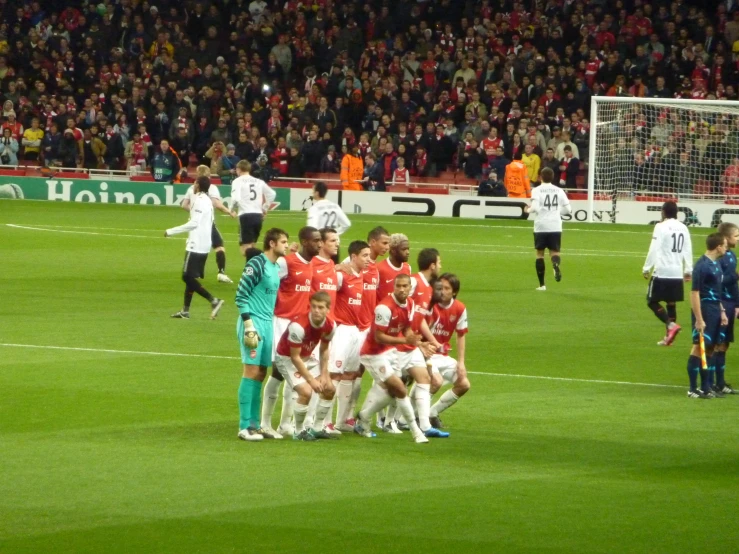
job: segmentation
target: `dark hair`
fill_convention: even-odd
[[[264,239],[264,250],[266,251],[271,249],[270,243],[273,242],[277,243],[283,235],[284,236],[289,239],[289,234],[285,231],[279,228],[271,228],[266,232]]]
[[[205,176],[201,176],[196,179],[196,183],[198,184],[199,191],[207,193],[210,187],[211,183],[210,178]]]
[[[567,151],[572,151],[572,149],[570,145],[566,145],[565,147],[564,145],[564,150]]]
[[[371,230],[368,234],[367,242],[374,240],[379,240],[383,236],[390,236],[390,234],[383,226],[378,226]]]
[[[706,240],[706,244],[707,250],[711,251],[716,249],[721,245],[725,243],[726,239],[724,235],[720,233],[716,232],[711,234],[707,236]]]
[[[547,167],[546,167],[541,170],[540,175],[542,183],[543,182],[551,183],[554,178],[554,172],[551,168]]]
[[[726,237],[732,234],[734,230],[739,229],[739,226],[733,223],[728,222],[724,222],[719,225],[716,232]]]
[[[324,302],[329,308],[331,305],[331,297],[327,292],[323,291],[317,291],[310,296],[310,301]]]
[[[325,198],[327,194],[328,190],[328,187],[325,182],[319,181],[314,184],[313,188],[316,193],[322,198]]]
[[[325,241],[326,240],[327,240],[329,234],[337,234],[337,231],[333,228],[325,227],[327,228],[324,228],[320,229],[321,236],[321,240]]]
[[[368,242],[357,240],[359,241],[353,241],[349,246],[348,251],[350,255],[358,255],[363,250],[369,248]]]
[[[673,201],[667,201],[663,204],[662,211],[666,218],[675,219],[678,215],[678,208],[677,204]]]
[[[299,239],[301,243],[304,241],[308,241],[312,240],[314,232],[315,234],[319,230],[311,226],[306,226],[301,228],[298,234]]]
[[[395,276],[394,282],[399,282],[397,281],[407,279],[409,280],[411,279],[410,275],[406,274],[399,274]]]
[[[254,247],[253,247],[246,249],[245,256],[247,261],[254,257],[261,255],[264,252],[258,248]]]
[[[450,285],[452,289],[453,293],[453,297],[456,298],[460,290],[461,286],[460,281],[456,274],[450,273],[444,273],[437,279],[442,280],[446,280]]]
[[[423,271],[428,269],[431,265],[437,262],[439,257],[439,253],[437,249],[431,248],[426,248],[419,251],[417,262],[419,271]]]

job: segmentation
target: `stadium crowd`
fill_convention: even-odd
[[[738,99],[739,8],[730,0],[707,12],[683,0],[650,3],[639,0],[540,0],[529,3],[505,0],[369,0],[238,0],[203,2],[108,0],[101,3],[49,0],[18,2],[0,0],[0,71],[2,107],[1,165],[17,165],[21,159],[65,167],[125,169],[136,168],[168,180],[178,180],[192,163],[207,163],[213,172],[229,182],[241,158],[253,163],[253,174],[266,180],[316,173],[341,173],[344,187],[384,191],[386,186],[455,169],[474,179],[502,180],[507,164],[521,159],[534,183],[542,167],[552,167],[561,184],[576,187],[577,166],[588,159],[590,95]],[[665,153],[677,164],[716,154],[717,150],[694,148],[689,133],[708,134],[707,142],[727,135],[719,125],[690,127],[655,114],[626,136],[629,144],[627,166],[657,162]],[[710,161],[720,174],[733,163],[731,148]],[[164,163],[173,170],[155,172]]]

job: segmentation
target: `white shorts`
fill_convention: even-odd
[[[409,352],[402,352],[395,350],[395,365],[394,365],[396,372],[403,376],[408,376],[408,371],[412,368],[426,368],[426,362],[424,357],[419,348],[416,348]]]
[[[273,332],[272,355],[272,361],[276,360],[277,355],[276,350],[278,344],[282,336],[285,332],[291,320],[286,318],[278,317],[273,317]]]
[[[284,356],[277,354],[275,358],[274,365],[285,380],[288,386],[293,390],[298,386],[306,382],[302,375],[300,374],[289,356]],[[317,379],[320,375],[320,367],[316,360],[311,358],[303,360],[311,375]]]
[[[457,360],[451,357],[439,354],[435,354],[430,359],[433,368],[433,372],[441,375],[445,383],[455,383],[457,378]]]
[[[329,372],[337,374],[351,372],[358,372],[360,363],[359,355],[363,342],[361,334],[356,326],[338,325],[331,343],[329,363]]]
[[[384,383],[390,377],[394,375],[399,376],[395,369],[396,351],[393,349],[378,355],[362,355],[360,358],[361,363],[377,383]]]

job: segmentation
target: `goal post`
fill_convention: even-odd
[[[595,200],[638,200],[642,199],[709,200],[720,202],[739,197],[739,102],[719,100],[593,96],[591,102],[588,173],[587,177],[588,221],[594,222]]]

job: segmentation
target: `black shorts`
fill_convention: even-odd
[[[224,241],[222,236],[220,232],[217,228],[215,222],[214,222],[212,226],[211,239],[213,249],[225,246],[224,245]]]
[[[684,288],[683,279],[668,279],[653,277],[650,280],[647,293],[647,302],[682,302],[684,299]]]
[[[551,252],[552,251],[559,252],[561,248],[561,232],[543,232],[539,233],[534,233],[535,250],[543,250],[547,249]]]
[[[197,253],[188,251],[185,256],[185,260],[183,268],[183,277],[190,277],[200,279],[204,278],[204,272],[208,254]]]
[[[701,302],[701,312],[706,326],[704,332],[704,343],[707,347],[714,346],[721,342],[720,334],[722,329],[720,324],[721,318],[720,304],[716,303]],[[699,334],[695,327],[695,316],[693,313],[691,317],[693,332],[693,345],[699,344]]]
[[[734,332],[735,312],[737,305],[731,302],[725,301],[721,301],[726,311],[726,315],[729,323],[725,326],[722,326],[719,333],[719,344],[726,344],[734,342]]]
[[[262,229],[263,217],[261,214],[253,213],[239,215],[240,237],[239,245],[246,244],[250,244],[255,243],[258,239]]]

